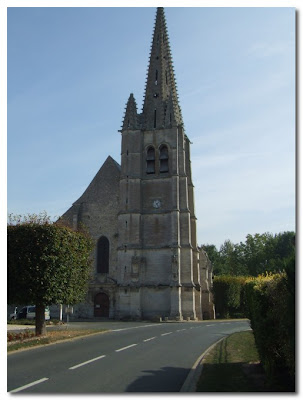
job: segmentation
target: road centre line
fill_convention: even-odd
[[[161,334],[161,336],[163,336],[168,335],[174,333],[172,332],[169,332]]]
[[[125,347],[115,350],[117,352],[119,352],[127,349],[137,345],[138,344],[132,344],[130,345],[129,345]]]
[[[16,393],[21,391],[38,384],[48,380],[50,378],[43,378],[39,380],[38,380],[23,386],[15,389],[9,392],[12,393]]]
[[[118,332],[126,330],[136,329],[148,327],[162,325],[160,324],[148,324],[146,325],[138,326],[134,327],[122,328],[116,329],[112,329],[111,332]]]
[[[78,368],[82,366],[90,363],[103,358],[105,357],[105,355],[101,355],[101,356],[95,358],[84,362],[76,365],[72,367],[68,368],[71,370]]]
[[[145,342],[155,339],[157,337],[153,337],[149,338],[142,341]]]

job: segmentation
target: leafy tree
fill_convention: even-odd
[[[226,240],[220,248],[221,268],[221,274],[230,275],[247,275],[247,269],[245,264],[243,261],[243,250],[242,246],[237,244],[233,244],[230,240]]]
[[[278,272],[284,270],[286,266],[288,258],[295,254],[294,241],[294,232],[284,232],[275,235],[268,233],[251,235],[247,235],[244,250],[244,260],[250,275],[255,276],[267,272]]]
[[[215,245],[205,245],[201,247],[208,253],[209,258],[213,265],[215,275],[228,275],[241,276],[245,275],[256,276],[268,272],[276,272],[283,271],[286,267],[290,257],[295,257],[294,236],[294,232],[283,232],[275,235],[268,233],[252,235],[248,234],[244,243],[235,244],[228,240],[225,241],[218,251]]]
[[[260,274],[266,270],[266,266],[268,261],[265,254],[265,249],[267,238],[267,234],[259,235],[261,234],[256,234],[253,236],[249,234],[246,237],[246,242],[243,247],[244,253],[244,261],[248,270],[248,273],[253,276]]]
[[[220,256],[218,251],[215,245],[210,244],[206,244],[201,246],[202,248],[207,254],[212,264],[214,274],[218,273],[216,272],[217,264],[219,267],[220,263]]]
[[[83,300],[87,292],[88,282],[91,270],[91,263],[90,256],[92,249],[92,239],[83,231],[74,231],[69,228],[58,223],[52,223],[45,214],[39,216],[33,214],[23,218],[19,216],[10,216],[8,226],[8,304],[36,304],[36,335],[46,334],[46,330],[44,314],[45,306],[52,304],[74,304]]]

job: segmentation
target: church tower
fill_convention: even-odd
[[[132,93],[127,103],[121,131],[122,142],[121,147],[120,200],[118,221],[117,276],[116,317],[148,318],[162,316],[181,320],[202,318],[199,263],[199,254],[196,235],[196,220],[194,206],[194,189],[192,181],[190,155],[190,142],[185,132],[177,91],[164,11],[160,6],[157,10],[148,69],[143,108],[141,115],[137,111],[137,105]]]
[[[212,276],[210,263],[207,257],[197,246],[194,200],[194,188],[192,180],[190,156],[190,142],[185,132],[177,91],[164,12],[163,8],[158,7],[156,17],[149,62],[142,113],[138,113],[133,93],[128,99],[121,129],[121,166],[109,156],[84,192],[62,216],[62,221],[75,229],[84,224],[95,242],[95,247],[92,254],[92,274],[85,302],[74,306],[74,318],[148,319],[161,317],[177,320],[211,318],[215,317],[211,293]]]

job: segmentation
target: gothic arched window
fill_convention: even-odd
[[[101,236],[98,241],[97,244],[97,273],[108,273],[109,271],[109,241],[105,236]]]
[[[168,149],[166,145],[162,145],[160,148],[160,158],[159,156],[160,164],[160,173],[168,172],[169,171],[168,158],[169,160],[168,153]]]
[[[154,174],[155,172],[155,149],[151,146],[147,149],[146,164],[146,173],[149,174]]]

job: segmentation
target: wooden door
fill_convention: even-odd
[[[109,317],[109,297],[104,293],[99,293],[95,296],[94,303],[94,316],[97,317]]]

